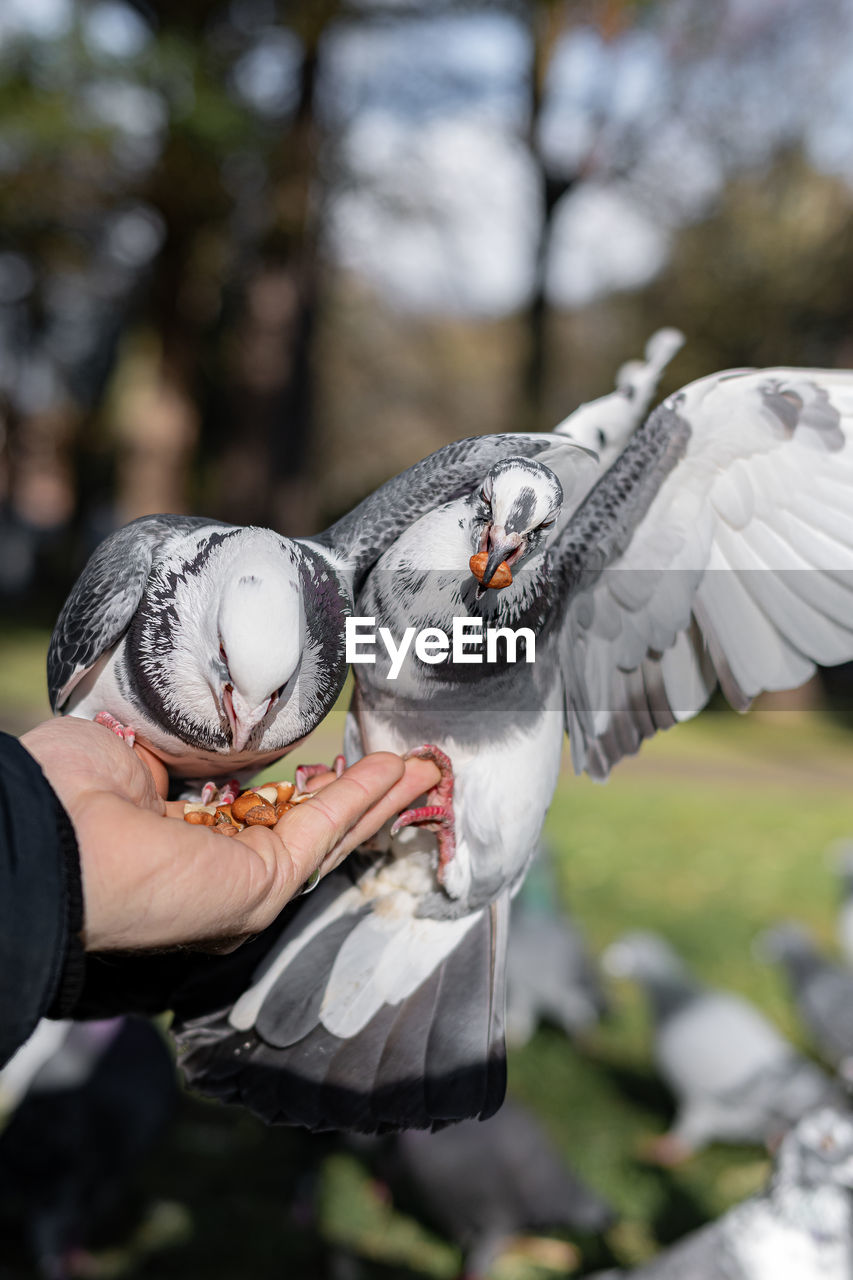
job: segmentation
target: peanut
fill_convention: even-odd
[[[278,799],[277,792],[277,784],[266,784],[266,785],[254,788],[256,793],[269,803],[274,805]]]
[[[247,826],[260,825],[269,827],[275,825],[277,820],[275,808],[265,800],[260,800],[262,801],[244,813],[243,820]]]
[[[494,589],[501,589],[511,584],[513,580],[511,570],[506,561],[501,561],[491,579],[485,586]],[[488,553],[483,551],[471,556],[469,563],[469,568],[478,581],[482,583],[488,559]]]
[[[268,804],[266,800],[258,795],[256,791],[251,789],[243,792],[232,802],[231,807],[232,819],[241,822],[246,821],[245,816],[249,810],[259,805]]]
[[[204,825],[208,827],[213,827],[215,822],[214,814],[202,808],[185,811],[184,816],[184,821],[194,825]]]

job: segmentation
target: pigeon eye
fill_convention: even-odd
[[[550,528],[555,524],[556,516],[549,519],[542,521],[539,527],[542,529],[546,529]]]
[[[222,642],[220,642],[219,647],[219,655],[224,664],[227,666],[227,655],[224,646]]]
[[[490,496],[486,490],[484,486],[480,491],[479,497],[484,503],[489,504],[490,500]]]

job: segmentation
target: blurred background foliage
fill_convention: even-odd
[[[188,511],[310,534],[425,452],[469,433],[550,427],[582,401],[610,390],[616,369],[662,324],[679,325],[688,339],[662,390],[726,366],[778,364],[853,366],[853,15],[844,0],[431,0],[4,0],[0,8],[0,608],[0,724],[19,731],[45,714],[43,665],[48,629],[72,579],[97,541],[120,523],[151,511]],[[597,949],[629,926],[662,928],[704,977],[748,993],[796,1035],[779,983],[749,957],[752,934],[776,915],[800,913],[830,942],[834,888],[818,854],[847,823],[851,745],[831,725],[777,717],[742,724],[714,715],[656,740],[603,791],[564,777],[548,824],[564,891]],[[166,1223],[136,1249],[128,1233],[97,1274],[243,1277],[454,1274],[459,1257],[391,1213],[347,1155],[325,1161],[319,1235],[289,1214],[301,1172],[319,1160],[296,1134],[265,1131],[249,1117],[188,1101],[168,1147],[147,1175],[146,1193],[167,1200]],[[651,1076],[642,1005],[626,993],[627,1011],[601,1031],[584,1060],[547,1028],[511,1062],[511,1086],[546,1116],[555,1141],[624,1218],[604,1249],[585,1251],[584,1264],[636,1261],[755,1188],[767,1167],[761,1153],[711,1150],[672,1174],[651,1170],[636,1161],[637,1139],[666,1125],[670,1104]],[[367,1259],[359,1273],[327,1258],[334,1243]],[[316,758],[334,753],[340,721],[332,721]],[[160,1229],[174,1246],[148,1259]]]
[[[154,510],[193,511],[303,534],[322,526],[390,474],[449,440],[474,432],[551,426],[582,400],[609,390],[616,367],[660,324],[678,324],[689,337],[668,387],[720,367],[756,363],[851,364],[853,132],[849,106],[851,10],[842,0],[730,0],[712,7],[695,0],[229,0],[4,0],[0,31],[0,592],[16,608],[48,621],[94,543],[119,523]]]

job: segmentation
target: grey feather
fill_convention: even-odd
[[[518,433],[511,435],[487,435],[471,437],[447,445],[382,485],[315,540],[345,558],[353,570],[357,589],[361,586],[365,573],[400,533],[424,513],[477,485],[494,464],[509,456],[535,457],[549,448],[549,438],[543,435]]]
[[[171,539],[205,526],[219,526],[220,522],[198,518],[168,515],[152,515],[137,519],[106,538],[91,556],[64,604],[52,634],[47,661],[48,691],[52,710],[59,711],[75,684],[124,634],[142,597],[156,553]]]
[[[204,1094],[246,1106],[268,1122],[300,1123],[317,1130],[341,1128],[368,1133],[403,1127],[432,1127],[470,1115],[489,1116],[502,1104],[505,1088],[502,1007],[496,1006],[493,989],[506,950],[506,908],[496,903],[441,965],[437,966],[410,996],[395,1005],[383,1005],[358,1033],[345,1039],[325,1030],[317,1015],[317,999],[342,940],[365,916],[364,908],[345,915],[317,934],[269,990],[249,1031],[234,1030],[228,1012],[176,1021],[172,1029],[179,1048],[181,1065],[189,1083]],[[276,955],[310,928],[351,885],[358,858],[326,878],[313,896],[323,895],[310,911],[289,913],[269,952]],[[271,967],[268,958],[252,976],[255,982]]]

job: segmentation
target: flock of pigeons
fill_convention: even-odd
[[[650,341],[643,360],[623,367],[613,393],[576,411],[551,433],[481,436],[449,445],[390,481],[321,535],[306,540],[177,515],[144,517],[109,537],[91,557],[60,614],[47,658],[51,703],[57,712],[104,719],[124,736],[143,740],[168,763],[176,792],[198,794],[210,781],[243,780],[302,741],[330,709],[346,677],[345,619],[366,616],[398,640],[408,627],[452,633],[454,617],[535,638],[513,648],[504,636],[488,663],[471,650],[429,662],[410,652],[397,664],[377,646],[375,663],[358,665],[344,744],[347,763],[372,750],[430,750],[450,762],[422,817],[408,815],[289,907],[258,942],[228,958],[226,985],[212,962],[203,1007],[179,1008],[173,1030],[185,1074],[195,1089],[249,1107],[265,1120],[374,1134],[495,1116],[505,1096],[505,1035],[524,1036],[532,1011],[505,1001],[512,906],[536,852],[568,732],[574,768],[600,780],[649,736],[699,712],[717,685],[739,711],[760,692],[799,685],[821,666],[853,660],[853,372],[784,369],[731,371],[692,382],[645,416],[662,370],[682,343],[680,334],[663,329]],[[756,1013],[699,989],[658,939],[624,939],[607,960],[647,982],[658,1020],[661,1068],[673,1081],[692,1054],[733,1096],[722,1108],[711,1084],[686,1097],[662,1156],[720,1137],[777,1136],[818,1100],[840,1101],[838,1087],[790,1050]],[[853,1155],[848,1121],[824,1110],[784,1138],[775,1188],[828,1162],[830,1148]],[[765,943],[799,976],[815,970],[807,940],[787,932]],[[750,1045],[744,1068],[733,1066],[728,1024]],[[549,994],[551,1017],[570,1017],[564,992]],[[733,1265],[696,1276],[765,1276]],[[500,565],[504,586],[488,589]],[[716,1006],[719,1023],[699,1015]]]
[[[756,954],[784,969],[800,1019],[827,1071],[789,1042],[755,1006],[741,996],[702,985],[661,935],[635,931],[610,944],[598,965],[573,919],[557,907],[548,857],[541,853],[511,910],[506,1019],[512,1044],[522,1047],[543,1023],[560,1028],[584,1053],[590,1029],[613,1012],[602,973],[639,982],[650,1002],[654,1065],[677,1104],[672,1130],[645,1148],[644,1157],[664,1165],[676,1164],[711,1143],[760,1144],[774,1151],[773,1170],[765,1189],[632,1272],[595,1273],[598,1280],[630,1275],[642,1280],[847,1280],[853,1275],[853,1121],[848,1092],[853,1054],[853,858],[848,850],[839,868],[843,889],[840,927],[843,961],[829,960],[801,926],[782,922],[756,939]],[[0,1226],[16,1221],[45,1280],[64,1280],[91,1272],[90,1236],[124,1197],[142,1161],[170,1124],[177,1099],[176,1073],[160,1032],[142,1019],[121,1018],[99,1023],[45,1023],[0,1076],[0,1102],[13,1114],[0,1135]],[[412,1213],[460,1247],[466,1280],[484,1280],[500,1255],[553,1231],[584,1238],[601,1237],[619,1221],[614,1209],[570,1168],[532,1112],[511,1099],[488,1121],[467,1120],[430,1133],[415,1129],[381,1137],[338,1137],[391,1192],[397,1206]],[[550,1270],[574,1274],[580,1257],[566,1241],[556,1256],[545,1256]],[[352,1255],[336,1254],[333,1275],[360,1275]],[[328,1140],[304,1158],[308,1169],[329,1153]]]

